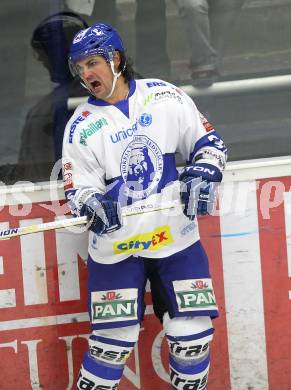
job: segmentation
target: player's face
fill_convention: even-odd
[[[109,94],[111,90],[113,79],[113,75],[110,66],[102,56],[97,55],[95,56],[91,56],[77,62],[76,65],[79,74],[83,81],[89,89],[94,96],[99,99],[105,99]]]

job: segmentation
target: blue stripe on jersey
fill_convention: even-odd
[[[157,187],[154,190],[155,193],[160,193],[163,188],[168,184],[173,181],[177,180],[178,174],[176,167],[175,158],[175,153],[168,153],[163,155],[163,159],[164,167],[162,175]],[[129,205],[141,199],[131,198],[124,195],[121,187],[124,185],[123,177],[119,176],[105,181],[107,188],[106,194],[114,200],[120,202],[121,206]]]
[[[118,380],[121,378],[123,371],[123,366],[120,367],[107,364],[103,364],[95,359],[91,358],[87,351],[84,356],[82,364],[83,364],[84,369],[88,371],[93,375],[103,379],[110,380]]]
[[[195,364],[195,359],[192,363],[188,362],[185,362],[184,364],[176,362],[170,353],[169,361],[172,368],[180,373],[184,374],[193,375],[198,374],[202,372],[206,369],[209,364],[210,360],[210,355],[208,354],[205,359],[201,362],[197,364]]]
[[[188,341],[200,339],[207,336],[211,335],[214,333],[214,329],[212,328],[211,328],[207,330],[199,333],[185,336],[172,336],[167,334],[167,338],[171,341]]]
[[[194,155],[196,154],[199,149],[206,146],[213,147],[226,154],[227,150],[227,149],[220,135],[214,130],[206,134],[195,143],[194,148],[189,157],[189,159],[186,164],[192,163]]]
[[[101,343],[118,346],[123,347],[127,347],[129,348],[134,347],[135,343],[136,342],[131,342],[120,340],[113,339],[109,338],[102,337],[100,336],[92,335],[91,334],[90,339],[101,342]]]
[[[130,80],[129,83],[129,92],[128,97],[127,99],[122,100],[115,104],[113,105],[117,108],[126,116],[129,118],[129,103],[128,99],[130,97],[132,96],[136,89],[136,84],[135,80]],[[112,106],[112,104],[100,99],[96,99],[96,98],[92,96],[88,98],[88,103],[97,106]]]

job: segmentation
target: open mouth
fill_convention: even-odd
[[[98,81],[93,81],[91,84],[92,88],[95,89],[100,87],[101,85],[102,84]]]

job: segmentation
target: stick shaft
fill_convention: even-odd
[[[73,226],[82,225],[86,224],[88,221],[86,216],[82,217],[68,218],[65,219],[53,221],[52,222],[36,224],[23,227],[13,228],[4,230],[0,230],[0,240],[4,240],[23,235],[58,229],[65,228]],[[127,207],[122,209],[122,217],[128,217],[140,214],[145,214],[153,212],[171,209],[181,205],[178,201],[173,201],[175,202],[170,202],[156,206],[151,205],[139,206],[135,206]]]

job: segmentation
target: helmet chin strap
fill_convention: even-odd
[[[122,72],[123,71],[121,71],[117,73],[114,68],[114,64],[113,60],[110,60],[110,64],[111,70],[113,74],[113,78],[111,91],[110,92],[105,98],[106,99],[108,99],[113,94],[116,84],[118,77],[120,77],[120,76]]]
[[[111,97],[114,91],[116,84],[117,80],[121,75],[126,66],[126,64],[124,64],[123,68],[121,71],[117,72],[115,71],[114,66],[114,60],[113,62],[114,56],[114,50],[111,46],[109,51],[108,49],[108,57],[105,57],[109,63],[113,76],[113,78],[112,85],[110,93],[104,98],[107,99]],[[83,86],[94,96],[94,92],[90,89],[90,87],[86,85],[86,84],[82,79],[81,84]]]

